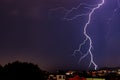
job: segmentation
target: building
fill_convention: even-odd
[[[66,80],[66,76],[64,75],[56,75],[56,80]]]
[[[59,74],[53,75],[52,75],[53,74],[49,75],[48,80],[66,80],[66,75]]]
[[[78,75],[75,76],[71,78],[71,77],[66,80],[86,80],[86,78],[81,77]]]
[[[105,80],[105,78],[87,78],[81,77],[77,75],[72,78],[65,79],[68,80]]]

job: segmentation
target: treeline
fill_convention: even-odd
[[[47,79],[46,75],[47,76],[44,70],[43,72],[38,66],[31,63],[23,62],[16,61],[16,62],[6,64],[3,68],[3,66],[0,66],[0,80],[25,80],[23,79],[30,80],[47,80],[46,77]]]

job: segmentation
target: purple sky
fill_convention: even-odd
[[[54,9],[58,7],[65,7],[66,9],[70,9],[75,6],[76,6],[80,3],[94,4],[98,4],[101,0],[70,0],[72,1],[66,0],[0,0],[0,64],[4,65],[5,64],[9,62],[12,62],[16,60],[31,62],[32,62],[39,65],[41,69],[47,70],[66,69],[86,69],[88,68],[89,56],[78,64],[78,62],[80,55],[77,55],[77,57],[72,56],[74,50],[78,48],[79,44],[83,41],[84,37],[83,32],[83,26],[84,26],[87,19],[87,17],[79,17],[76,19],[72,21],[67,21],[63,19],[66,12],[62,9],[52,10],[50,9]],[[117,0],[105,0],[105,4],[93,14],[91,22],[87,30],[93,41],[93,49],[92,51],[94,55],[94,59],[96,63],[97,63],[99,67],[110,66],[120,66],[120,33],[120,9],[119,9],[113,14],[114,9],[118,7],[117,3]],[[69,17],[72,17],[84,11],[84,8],[81,7],[81,8],[75,11],[71,14],[70,13]],[[108,23],[110,17],[112,20]],[[85,48],[84,51],[86,50]]]

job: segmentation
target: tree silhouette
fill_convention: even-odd
[[[2,77],[3,73],[2,75],[3,71],[3,68],[0,64],[0,77]]]
[[[24,63],[17,61],[16,62],[10,63],[4,66],[3,73],[3,79],[5,80],[9,79],[10,80],[16,80],[20,79],[23,80],[25,79],[30,80],[28,79],[33,80],[46,80],[44,76],[45,76],[44,72],[36,65],[32,64],[33,63],[28,63],[24,62]]]

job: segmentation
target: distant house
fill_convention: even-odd
[[[85,80],[87,79],[79,76],[80,75],[75,75],[74,77],[66,79],[69,80]]]
[[[56,80],[66,80],[66,76],[64,75],[56,75]]]
[[[52,75],[54,74],[49,75],[48,80],[106,80],[103,78],[89,78],[81,77],[76,73],[72,71],[70,71],[65,74],[67,75],[61,74],[56,74]]]
[[[47,80],[56,80],[56,76],[52,74],[49,75]]]
[[[73,78],[69,78],[66,80],[106,80],[103,78],[87,78],[79,77],[79,75],[74,76]]]
[[[49,75],[48,80],[66,80],[66,75],[57,74],[55,75]]]

